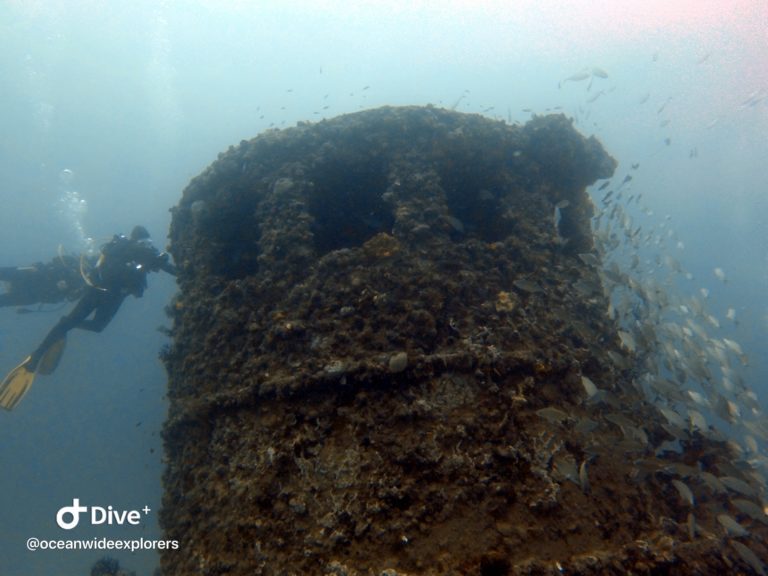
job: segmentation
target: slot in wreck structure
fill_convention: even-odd
[[[611,315],[590,226],[594,208],[585,187],[612,175],[616,164],[595,138],[583,138],[563,115],[535,117],[522,127],[432,107],[386,107],[268,133],[230,148],[189,184],[173,214],[170,249],[179,268],[180,292],[171,306],[173,343],[163,357],[169,373],[170,412],[164,431],[167,459],[162,524],[166,537],[179,540],[180,550],[163,552],[164,575],[455,575],[663,573],[688,574],[759,571],[768,539],[760,496],[763,488],[721,436],[693,428],[674,410],[674,398],[653,398],[639,383],[641,353],[626,346]],[[741,513],[735,499],[753,503],[752,514]]]

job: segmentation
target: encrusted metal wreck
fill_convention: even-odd
[[[761,518],[740,516],[726,495],[706,485],[697,474],[733,478],[755,491],[753,480],[735,465],[725,441],[675,429],[633,383],[635,362],[610,316],[597,267],[590,225],[593,208],[585,187],[612,174],[616,163],[595,139],[581,137],[563,115],[536,117],[522,127],[431,107],[387,107],[264,134],[230,149],[190,183],[172,216],[171,251],[179,268],[180,293],[171,307],[174,343],[164,358],[169,374],[170,414],[164,431],[168,462],[162,523],[167,537],[180,540],[180,551],[165,551],[161,567],[166,576],[205,574],[455,575],[660,573],[689,574],[758,570],[768,532]],[[672,439],[680,450],[658,449]]]

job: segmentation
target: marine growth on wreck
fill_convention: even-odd
[[[613,175],[616,164],[595,138],[583,138],[564,115],[536,117],[522,127],[432,107],[386,107],[263,134],[229,149],[190,183],[172,214],[171,251],[179,268],[180,292],[169,310],[173,318],[173,345],[164,357],[169,375],[170,414],[164,431],[168,462],[162,523],[168,538],[180,540],[180,551],[166,551],[161,562],[164,575],[451,575],[671,573],[763,573],[767,531],[759,462],[735,451],[732,441],[683,411],[686,390],[652,361],[658,340],[613,312],[613,287],[632,283],[603,266],[605,241],[593,235],[590,220],[597,212],[585,188]],[[647,301],[639,289],[630,297]]]

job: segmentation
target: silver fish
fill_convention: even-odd
[[[629,352],[634,353],[636,352],[636,343],[635,339],[633,335],[625,331],[619,330],[618,335],[620,339],[622,344]]]
[[[576,73],[566,78],[562,81],[563,83],[567,81],[578,82],[585,80],[591,77],[591,72],[581,71],[583,72]]]
[[[594,95],[587,99],[587,103],[592,103],[596,101],[599,97],[605,93],[605,91],[603,90],[598,90]]]
[[[581,253],[577,255],[582,261],[585,264],[589,266],[594,266],[596,267],[600,265],[600,262],[596,255],[589,253]]]
[[[568,419],[568,415],[564,412],[556,408],[552,407],[548,407],[537,410],[537,415],[542,418],[554,424],[560,424]]]
[[[717,516],[718,521],[725,529],[728,534],[734,536],[739,537],[748,536],[750,532],[730,516],[726,514],[721,514]]]
[[[672,483],[677,490],[682,500],[690,506],[693,507],[695,503],[694,497],[692,492],[686,484],[679,480],[673,479]]]
[[[730,490],[741,494],[745,496],[752,497],[756,496],[755,490],[747,483],[735,477],[729,476],[719,477],[720,482]]]
[[[717,279],[724,283],[727,283],[727,277],[725,273],[722,268],[718,267],[716,267],[713,271],[714,275],[718,278]]]
[[[591,490],[587,469],[587,460],[584,460],[581,464],[579,468],[579,480],[581,488],[584,493],[589,493]]]
[[[730,543],[739,554],[744,561],[751,566],[756,573],[761,576],[765,576],[766,574],[763,563],[749,547],[735,540],[731,540]]]
[[[588,398],[592,398],[594,395],[598,393],[598,388],[591,379],[585,376],[581,377],[582,384],[584,388]]]
[[[576,73],[564,79],[558,83],[558,89],[564,84],[569,81],[574,82],[580,82],[592,78],[592,74],[587,71],[581,71],[583,72]]]
[[[541,292],[541,287],[535,281],[524,278],[513,281],[513,285],[524,292],[530,293]]]
[[[768,525],[768,516],[766,516],[765,511],[758,505],[750,500],[742,499],[735,499],[730,502],[740,511],[755,520]]]
[[[563,455],[559,454],[553,458],[553,472],[555,476],[561,479],[566,479],[572,481],[575,485],[580,485],[578,473],[578,468],[575,459],[571,454]]]

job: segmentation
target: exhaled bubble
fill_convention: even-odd
[[[75,175],[71,169],[66,168],[61,170],[58,176],[59,182],[59,191],[56,206],[57,210],[72,231],[78,245],[78,249],[88,252],[93,248],[93,241],[86,233],[83,226],[83,221],[88,209],[87,201],[81,196],[79,192],[72,187]]]
[[[59,174],[59,181],[61,185],[66,186],[71,185],[74,179],[74,172],[70,169],[66,168],[61,170]]]

